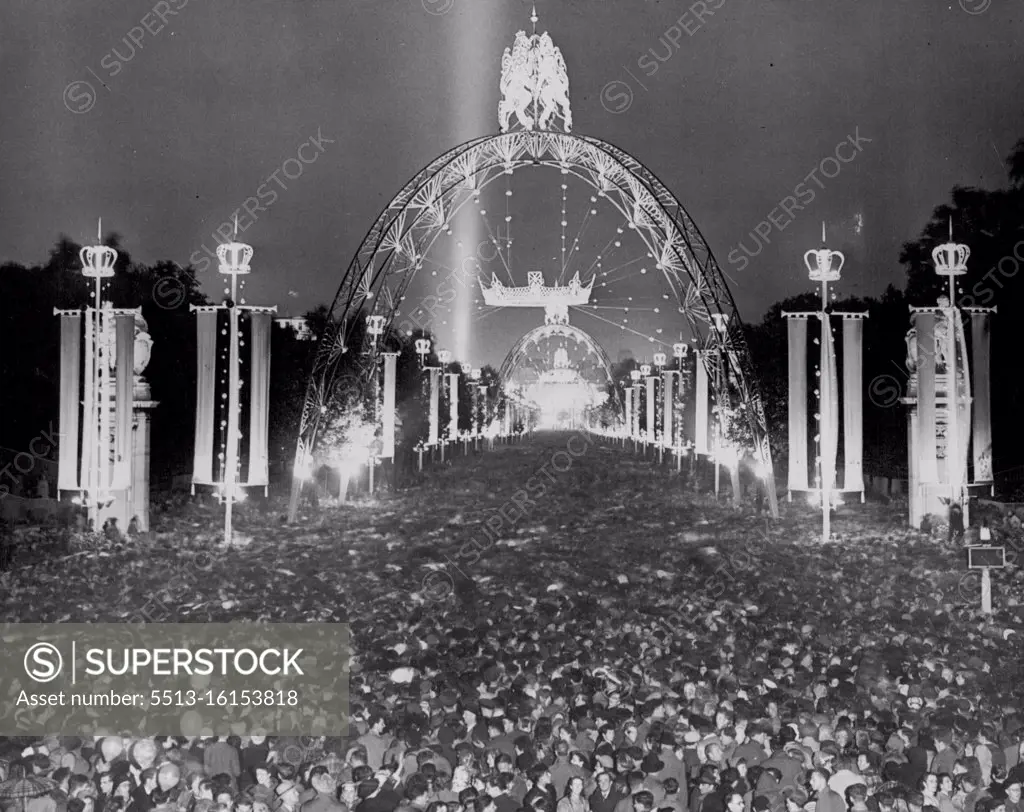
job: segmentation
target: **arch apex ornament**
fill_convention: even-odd
[[[536,30],[537,17],[535,8],[532,13],[533,34],[529,36],[522,30],[517,32],[513,45],[504,51],[499,89],[501,93],[498,112],[500,132],[505,133],[511,131],[513,113],[520,128],[527,131],[549,131],[554,118],[562,118],[562,132],[571,132],[572,120],[569,98],[569,87],[566,66],[561,52],[547,32],[537,35]]]

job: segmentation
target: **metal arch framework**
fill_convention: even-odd
[[[767,489],[773,515],[777,514],[767,423],[739,313],[720,268],[702,234],[678,200],[650,170],[626,152],[597,138],[558,132],[517,131],[473,139],[441,155],[411,179],[377,217],[345,272],[330,310],[329,326],[318,345],[303,410],[296,459],[297,465],[310,461],[322,418],[327,412],[348,340],[354,334],[358,318],[382,314],[387,329],[399,319],[407,288],[434,241],[444,232],[455,213],[492,181],[527,166],[549,167],[580,178],[620,212],[647,247],[672,291],[693,335],[703,349],[719,351],[730,372],[724,378],[745,408],[755,448],[769,478]],[[368,377],[376,368],[381,347],[364,339],[362,373]],[[439,303],[437,297],[429,296],[412,308],[413,315],[432,298],[428,312]],[[730,393],[716,390],[715,397],[720,406],[732,401]],[[727,326],[719,331],[712,326],[716,320]],[[406,320],[409,328],[426,325]]]
[[[608,381],[612,383],[612,370],[610,358],[601,346],[585,331],[571,324],[540,325],[524,334],[513,346],[502,363],[499,373],[499,377],[503,384],[507,385],[528,351],[528,344],[556,336],[568,337],[584,344],[597,355]]]

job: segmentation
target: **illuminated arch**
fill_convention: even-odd
[[[584,330],[569,324],[549,324],[536,327],[526,333],[515,343],[506,356],[499,371],[499,377],[503,384],[507,386],[528,352],[530,344],[554,337],[560,336],[570,338],[584,345],[597,356],[605,373],[607,382],[613,382],[611,361],[604,349]]]
[[[409,285],[437,237],[446,232],[455,213],[494,180],[525,167],[542,167],[579,178],[617,209],[646,246],[678,304],[678,311],[701,349],[717,351],[728,374],[721,375],[709,367],[709,377],[720,382],[713,394],[721,409],[737,401],[742,405],[756,453],[771,476],[771,459],[767,423],[739,313],[722,272],[701,232],[678,200],[648,168],[620,148],[596,138],[560,132],[518,131],[476,138],[444,153],[415,175],[387,205],[367,233],[343,276],[330,310],[330,325],[318,345],[302,415],[296,460],[308,460],[315,449],[317,434],[341,370],[341,356],[358,330],[358,321],[370,315],[382,315],[386,328],[415,325],[402,320],[402,305]],[[375,369],[383,348],[365,338],[361,349],[365,376]],[[774,506],[774,481],[768,483],[770,500]]]

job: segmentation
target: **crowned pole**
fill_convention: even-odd
[[[83,277],[94,279],[93,304],[82,311],[53,310],[61,318],[61,442],[57,490],[78,490],[77,502],[86,506],[89,522],[97,533],[106,517],[122,520],[121,532],[125,532],[135,506],[132,500],[134,450],[132,446],[133,397],[132,378],[135,340],[133,326],[140,309],[116,309],[102,298],[102,282],[114,276],[118,252],[102,243],[101,220],[98,224],[96,245],[83,247],[79,253]],[[80,415],[78,386],[84,377],[84,404]],[[84,320],[84,376],[79,358]],[[77,446],[79,435],[83,439],[80,459]]]
[[[224,479],[225,517],[224,534],[224,545],[229,546],[232,542],[233,505],[236,500],[236,484],[238,476],[239,454],[239,396],[240,378],[239,361],[238,276],[250,273],[250,263],[253,253],[252,246],[236,242],[218,245],[219,272],[230,277],[230,297],[227,303],[229,319],[229,372],[227,432]],[[237,237],[237,220],[234,231]]]
[[[630,423],[630,437],[633,441],[633,453],[635,454],[637,450],[637,441],[640,436],[640,370],[630,370],[630,381],[632,381],[633,407],[633,414]]]
[[[656,424],[655,409],[656,405],[655,386],[656,378],[652,373],[652,368],[650,364],[643,364],[641,368],[641,373],[646,383],[646,420],[645,443],[653,445],[655,441]]]
[[[828,304],[828,282],[839,281],[845,258],[841,252],[828,250],[826,242],[824,222],[822,228],[822,249],[806,251],[804,258],[810,280],[821,282],[821,309],[818,316],[821,325],[818,393],[819,411],[817,415],[818,425],[816,435],[818,446],[817,462],[822,514],[822,542],[828,542],[831,537],[831,513],[835,478],[836,456],[838,437],[838,398],[835,355]]]
[[[689,345],[681,341],[673,344],[673,355],[676,361],[677,369],[673,370],[666,367],[665,413],[667,416],[665,420],[665,433],[675,452],[677,473],[681,473],[681,463],[683,447],[684,431],[681,425],[677,431],[673,427],[675,398],[672,388],[673,375],[679,375],[679,390],[682,395],[683,383],[683,365],[689,350]],[[675,440],[678,434],[678,441]]]
[[[672,371],[666,367],[667,357],[664,352],[658,352],[653,355],[654,364],[662,379],[662,394],[663,398],[661,428],[661,441],[658,446],[659,465],[663,460],[663,455],[666,444],[671,448],[672,436],[672,420],[671,416],[672,398],[672,384],[671,377]]]
[[[623,446],[624,448],[631,433],[633,420],[632,416],[633,412],[633,405],[632,401],[633,391],[631,385],[627,384],[623,382],[624,400],[624,421],[622,429],[622,434]]]
[[[459,437],[458,417],[459,397],[459,373],[454,372],[448,374],[449,388],[449,441],[457,445]]]
[[[949,230],[949,242],[935,248],[932,253],[935,273],[948,279],[948,302],[940,301],[946,328],[946,384],[948,407],[946,461],[946,474],[948,479],[950,511],[955,505],[960,507],[965,527],[969,522],[969,501],[964,498],[966,478],[965,464],[966,448],[961,447],[966,439],[961,436],[961,406],[969,407],[969,394],[964,405],[960,402],[957,366],[958,337],[962,329],[956,304],[956,278],[966,273],[970,250],[967,245],[953,243],[952,222],[950,217]],[[965,355],[963,375],[965,381],[969,379]]]

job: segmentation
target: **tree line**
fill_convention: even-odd
[[[868,311],[864,334],[864,380],[865,472],[896,475],[906,468],[906,415],[899,402],[907,387],[905,334],[910,325],[909,305],[934,305],[946,281],[934,273],[930,251],[948,239],[951,218],[955,240],[970,245],[969,273],[960,282],[959,305],[994,308],[992,352],[992,396],[995,470],[1008,471],[1024,463],[1024,433],[1015,430],[1024,388],[1015,360],[1024,337],[1024,321],[1016,316],[1024,302],[1020,269],[1024,262],[1024,139],[1020,140],[1007,159],[1007,185],[995,190],[955,186],[948,201],[937,206],[918,238],[904,245],[898,258],[907,276],[903,290],[891,286],[878,298],[852,298],[832,303],[833,310]],[[2,345],[0,401],[0,446],[18,452],[56,421],[59,403],[59,322],[53,308],[78,308],[90,301],[93,281],[82,277],[78,245],[62,234],[43,263],[30,266],[9,262],[0,266],[0,338]],[[214,304],[201,292],[195,269],[164,261],[149,265],[133,261],[118,234],[109,234],[103,242],[119,251],[115,276],[105,282],[104,297],[118,307],[141,307],[155,345],[146,376],[159,406],[153,416],[152,448],[154,484],[166,484],[172,474],[190,472],[195,410],[196,354],[195,317],[188,306]],[[818,310],[818,295],[810,292],[772,304],[760,322],[746,326],[747,336],[765,405],[776,459],[783,459],[787,443],[787,336],[782,311]],[[271,465],[290,470],[316,341],[301,341],[290,330],[275,328],[272,339],[270,441]],[[391,336],[398,352],[398,406],[405,439],[426,436],[426,389],[413,342],[430,334],[421,330],[410,336]],[[500,410],[504,394],[493,368],[482,372],[492,407]],[[329,310],[324,305],[305,315],[316,339],[328,328]],[[460,395],[460,426],[469,427],[470,394],[467,381]],[[628,375],[628,362],[616,368],[616,375]]]

